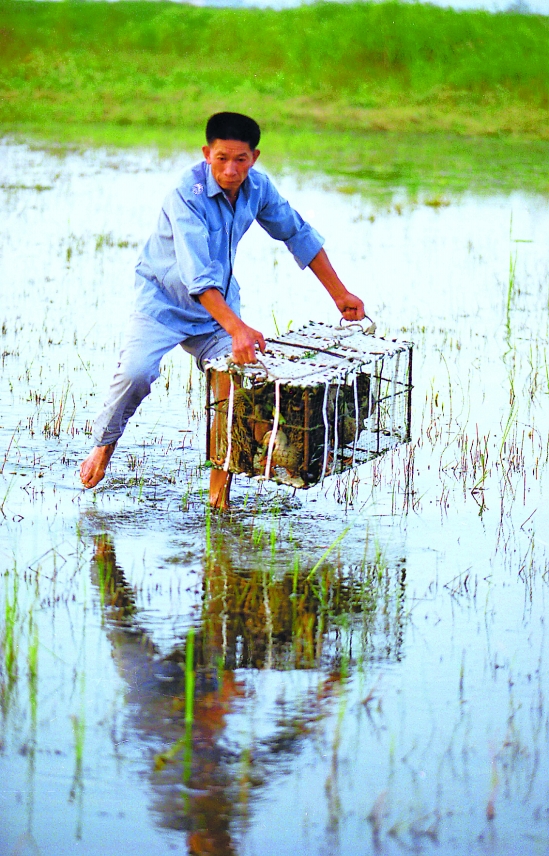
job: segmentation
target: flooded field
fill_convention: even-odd
[[[548,200],[524,194],[409,198],[397,190],[390,204],[370,202],[366,192],[338,194],[322,181],[279,176],[278,186],[327,239],[327,251],[348,288],[361,294],[381,333],[414,341],[413,441],[347,475],[302,492],[237,478],[232,512],[213,516],[206,507],[204,383],[189,357],[177,350],[166,360],[161,378],[123,437],[105,481],[93,492],[80,491],[77,468],[90,447],[90,427],[112,375],[133,292],[133,265],[167,191],[193,157],[159,161],[150,153],[46,153],[6,143],[0,147],[0,193],[2,269],[0,415],[0,851],[4,854],[216,854],[220,856],[352,856],[371,853],[546,854],[549,850],[549,673],[545,619],[549,584],[549,328]],[[237,271],[246,321],[268,334],[313,320],[340,321],[310,272],[301,273],[284,247],[253,227],[240,246]]]

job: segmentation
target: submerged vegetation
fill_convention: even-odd
[[[210,8],[151,2],[37,3],[4,0],[0,4],[0,127],[7,133],[67,142],[195,148],[202,144],[203,118],[218,109],[235,109],[253,113],[268,134],[268,152],[271,164],[295,157],[306,165],[341,172],[356,180],[416,182],[426,175],[451,184],[446,172],[479,175],[488,171],[493,179],[503,181],[518,168],[521,181],[549,188],[549,17],[508,13],[460,12],[423,5],[398,3],[320,3],[287,10]],[[478,152],[469,137],[503,137],[508,141],[492,150],[486,141]],[[417,134],[435,135],[420,141]]]

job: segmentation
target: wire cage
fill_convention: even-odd
[[[206,444],[212,467],[304,488],[363,463],[411,439],[412,343],[375,337],[356,324],[338,327],[313,322],[300,329],[267,341],[267,349],[258,364],[237,366],[227,357],[208,362],[206,373]]]

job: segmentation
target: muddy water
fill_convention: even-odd
[[[112,373],[132,291],[132,267],[164,196],[190,158],[159,162],[150,154],[69,154],[62,158],[14,145],[1,146],[2,369],[0,392],[0,551],[3,578],[0,587],[0,793],[2,853],[89,853],[341,854],[406,852],[535,854],[549,849],[549,734],[545,615],[549,579],[547,489],[549,419],[547,200],[523,195],[407,200],[404,193],[383,209],[362,194],[340,196],[319,182],[280,178],[279,186],[327,238],[328,253],[348,286],[361,293],[381,332],[415,341],[412,443],[358,470],[351,486],[331,478],[309,492],[265,489],[244,478],[237,480],[232,514],[212,519],[205,508],[203,385],[188,357],[175,351],[166,361],[161,379],[126,433],[104,484],[92,494],[79,491],[76,466],[89,447],[89,426]],[[253,228],[240,246],[237,271],[247,320],[268,334],[315,319],[339,321],[309,273],[300,273],[286,250]]]

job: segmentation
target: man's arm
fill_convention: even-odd
[[[263,353],[265,349],[265,341],[262,333],[244,323],[228,305],[220,292],[213,288],[205,291],[198,296],[199,302],[226,331],[232,338],[232,352],[234,361],[238,365],[257,362],[256,344]],[[331,264],[325,251],[322,248],[308,265],[331,296],[342,316],[348,321],[361,320],[366,316],[362,300],[348,291],[337,275]]]
[[[321,249],[309,264],[310,268],[328,292],[334,301],[343,318],[348,321],[362,320],[365,316],[364,305],[361,299],[349,292],[339,278],[332,266],[324,249]]]
[[[232,353],[234,361],[237,365],[257,362],[256,349],[256,343],[263,354],[265,347],[265,341],[262,333],[245,324],[228,305],[219,290],[213,288],[205,291],[198,296],[199,302],[226,331],[232,338]]]

